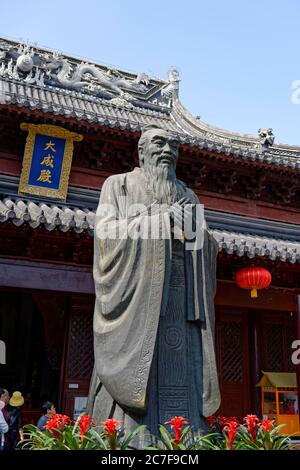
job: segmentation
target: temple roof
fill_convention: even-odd
[[[297,388],[297,378],[296,373],[280,372],[266,372],[262,371],[263,375],[259,382],[255,385],[258,387],[279,388]]]
[[[95,217],[95,209],[81,208],[66,204],[58,205],[26,199],[7,197],[0,201],[0,222],[5,222],[9,220],[15,225],[19,226],[25,223],[30,225],[33,229],[43,225],[49,232],[57,228],[64,232],[72,230],[78,233],[86,231],[93,236]],[[236,232],[220,229],[212,228],[212,233],[218,242],[220,251],[224,250],[227,254],[235,254],[241,257],[246,256],[250,258],[259,257],[266,257],[272,260],[294,263],[300,263],[300,240],[290,241],[278,238],[274,238],[263,236],[259,236],[247,233]]]
[[[274,143],[274,136],[271,128],[260,129],[257,136],[226,131],[206,124],[195,117],[185,109],[179,98],[179,72],[172,67],[169,71],[167,80],[151,77],[143,73],[134,73],[95,63],[44,48],[0,38],[0,106],[14,105],[20,107],[72,118],[114,128],[127,129],[134,132],[139,131],[145,124],[155,124],[176,133],[181,143],[207,150],[234,156],[238,159],[254,161],[300,169],[300,147]]]

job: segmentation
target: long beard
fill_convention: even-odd
[[[156,166],[150,165],[143,168],[145,175],[146,179],[146,183],[148,187],[152,192],[155,199],[161,204],[166,204],[171,205],[176,201],[177,193],[175,168],[166,166]]]

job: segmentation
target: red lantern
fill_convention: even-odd
[[[246,267],[248,268],[243,268],[236,273],[235,279],[238,286],[244,289],[251,289],[251,298],[257,298],[257,289],[263,289],[269,286],[271,282],[272,278],[271,273],[267,269],[260,267]]]

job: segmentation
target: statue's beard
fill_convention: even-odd
[[[145,174],[147,186],[152,192],[155,199],[161,204],[165,204],[172,205],[176,200],[177,193],[176,180],[176,176],[175,167],[170,165],[160,165],[156,166],[152,165],[148,165],[143,168]]]

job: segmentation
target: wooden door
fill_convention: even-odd
[[[294,372],[297,370],[291,360],[293,351],[292,346],[292,342],[297,339],[296,320],[296,315],[290,312],[259,311],[260,325],[260,369],[268,372]]]
[[[251,412],[250,404],[249,381],[250,383],[249,360],[248,327],[248,318],[247,311],[231,309],[226,309],[218,308],[216,312],[216,348],[218,369],[221,394],[221,406],[217,414],[225,416],[235,416],[241,419],[247,414]]]
[[[94,363],[93,340],[93,322],[94,296],[79,296],[70,298],[70,306],[68,326],[66,334],[65,349],[65,360],[62,383],[63,381],[61,404],[62,412],[72,417],[76,411],[75,407],[76,403],[80,406],[81,398],[86,399],[88,395],[90,380]]]

